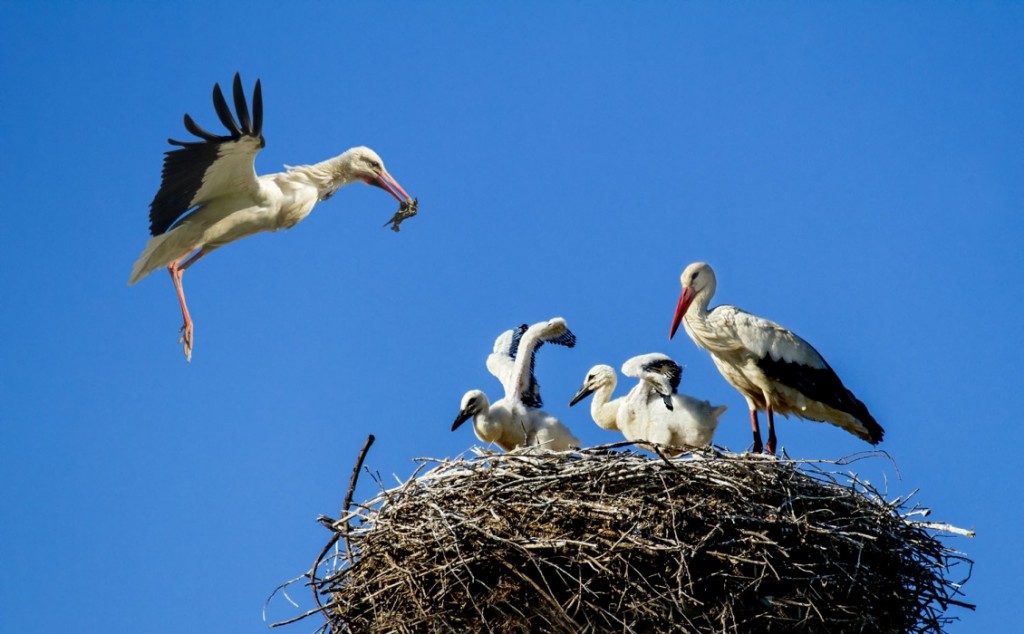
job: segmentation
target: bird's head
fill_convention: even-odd
[[[489,409],[489,401],[486,395],[480,390],[471,390],[464,395],[461,402],[460,410],[452,425],[451,430],[454,431],[469,419]]]
[[[714,294],[716,283],[715,275],[710,266],[704,262],[695,262],[686,267],[680,277],[682,289],[670,330],[670,340],[674,336],[682,319],[698,294],[707,291],[709,296]]]
[[[383,189],[392,195],[400,202],[404,202],[410,198],[406,192],[386,170],[382,160],[378,154],[369,148],[365,147],[354,147],[345,153],[347,166],[350,177],[359,179],[368,184]]]
[[[617,381],[616,375],[614,369],[607,365],[598,365],[591,368],[584,380],[583,384],[568,405],[573,406],[580,401],[602,387],[608,385],[614,387]]]

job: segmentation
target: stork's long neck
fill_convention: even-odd
[[[698,292],[683,318],[683,325],[691,339],[701,347],[707,349],[708,343],[714,339],[714,332],[708,322],[709,313],[708,308],[713,292],[705,288]]]
[[[479,439],[483,442],[489,443],[498,441],[502,434],[502,423],[500,419],[499,411],[494,411],[489,401],[483,395],[482,400],[482,409],[475,414],[473,418],[474,431]]]
[[[609,402],[616,386],[617,380],[613,375],[610,382],[603,384],[595,390],[593,394],[590,408],[592,417],[596,424],[603,429],[615,431],[619,429],[617,417],[618,411],[618,403]]]
[[[489,410],[485,410],[474,415],[473,422],[475,432],[479,440],[488,443],[496,442],[501,436],[501,426],[498,421],[491,417]]]
[[[340,155],[312,165],[288,166],[289,176],[313,186],[317,189],[318,199],[322,201],[328,199],[342,187],[357,180],[352,168],[350,150]]]

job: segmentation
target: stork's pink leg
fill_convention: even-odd
[[[201,249],[183,264],[179,264],[180,259],[173,262],[167,267],[172,278],[179,301],[183,317],[182,336],[179,341],[183,345],[183,349],[187,362],[190,362],[193,348],[193,323],[188,310],[184,294],[182,280],[184,271],[207,253]]]
[[[754,453],[761,453],[763,450],[762,441],[757,414],[757,410],[751,407],[750,411],[751,421],[754,443],[752,451]]]
[[[766,448],[769,454],[775,455],[776,451],[777,442],[774,425],[773,410],[769,402],[766,409],[768,421],[768,436]]]

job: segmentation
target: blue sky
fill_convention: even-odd
[[[977,540],[949,539],[977,561],[966,599],[980,605],[950,632],[998,631],[1017,616],[1012,601],[1020,574],[1019,407],[1024,220],[1024,7],[1012,3],[836,4],[633,3],[628,8],[578,3],[310,3],[5,3],[0,8],[0,183],[6,201],[0,219],[0,328],[7,335],[0,358],[0,631],[263,631],[262,602],[277,584],[305,571],[329,535],[314,518],[338,513],[356,453],[369,432],[378,437],[366,464],[389,480],[412,473],[414,456],[457,456],[476,443],[469,426],[449,432],[462,393],[473,388],[501,394],[483,363],[497,334],[517,324],[564,316],[579,339],[575,350],[543,349],[536,366],[546,404],[588,445],[618,440],[566,405],[590,367],[660,350],[686,366],[682,391],[728,405],[715,442],[738,451],[750,441],[744,402],[686,336],[666,340],[684,265],[706,259],[719,275],[717,303],[732,303],[788,326],[813,343],[887,430],[883,447],[895,460],[858,463],[859,474],[896,496],[914,490],[936,519],[979,531]],[[294,229],[229,245],[195,266],[184,278],[197,329],[194,360],[187,366],[176,343],[180,318],[171,283],[160,271],[129,289],[127,275],[146,242],[148,205],[157,189],[166,137],[183,137],[182,113],[213,129],[212,83],[228,83],[235,71],[264,83],[266,148],[256,160],[260,174],[331,157],[356,144],[372,146],[421,207],[398,235],[382,227],[396,203],[382,191],[357,184],[342,190]],[[869,447],[836,427],[794,420],[779,420],[780,443],[795,458],[837,458]],[[270,619],[292,617],[292,607],[275,601]],[[364,477],[357,498],[375,491]]]

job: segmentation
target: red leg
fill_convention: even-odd
[[[208,253],[205,249],[202,249],[197,252],[183,264],[178,267],[180,271],[184,271],[191,266],[201,258]]]
[[[187,361],[190,363],[193,346],[193,323],[188,310],[184,294],[182,280],[184,271],[202,257],[206,253],[203,249],[196,253],[183,264],[179,264],[180,259],[173,262],[167,267],[172,278],[181,308],[183,317],[182,336],[178,343],[183,344],[183,350]]]
[[[754,442],[752,452],[755,453],[761,453],[763,449],[762,442],[757,415],[757,410],[751,407],[750,411],[752,431]]]
[[[774,455],[776,452],[777,442],[774,425],[773,410],[769,402],[766,409],[768,421],[768,429],[767,450],[769,454]]]

